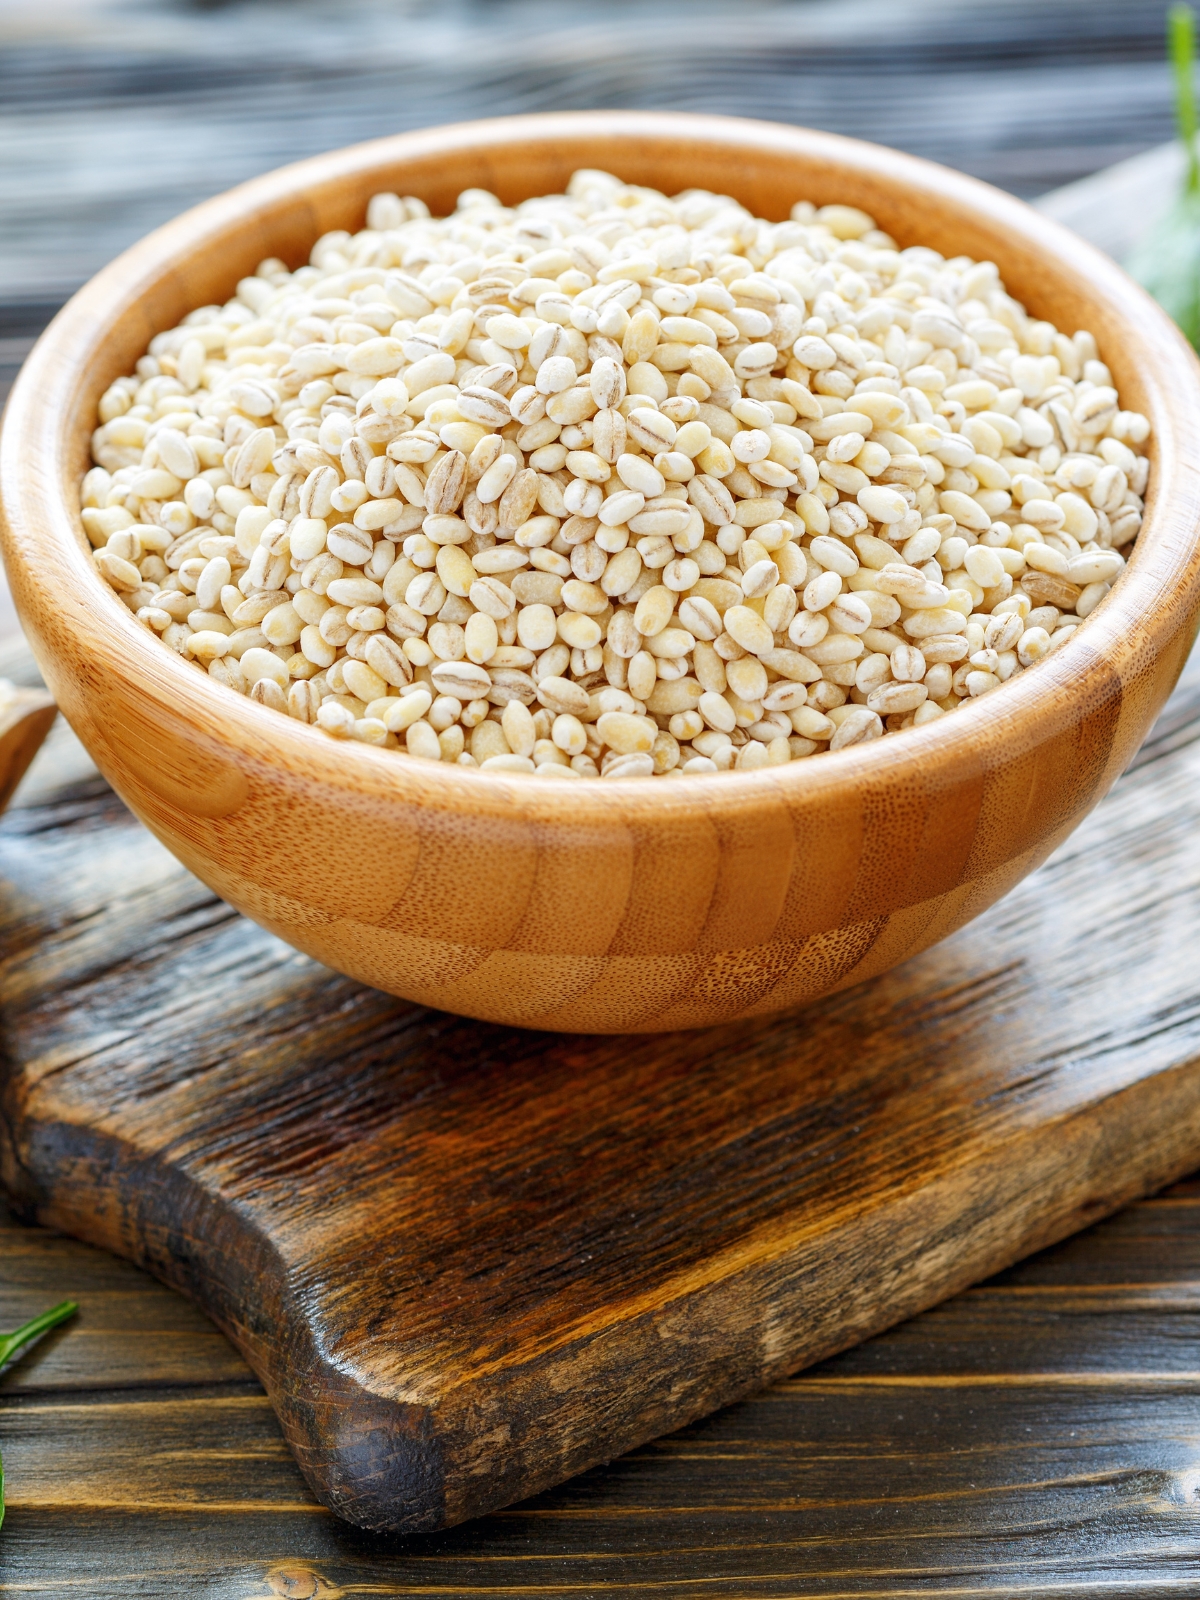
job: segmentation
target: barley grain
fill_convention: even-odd
[[[143,624],[221,685],[332,735],[483,770],[604,778],[759,770],[932,721],[1058,649],[1120,579],[1148,486],[1147,420],[1124,410],[1088,334],[1070,344],[1014,307],[993,269],[863,244],[871,219],[836,205],[775,226],[753,220],[727,199],[653,197],[609,179],[511,209],[487,199],[488,230],[481,237],[472,193],[443,221],[389,194],[370,201],[370,232],[344,242],[361,269],[263,267],[250,281],[259,353],[251,370],[233,338],[248,314],[240,298],[177,341],[178,396],[162,395],[152,379],[119,380],[102,398],[81,516],[97,569]],[[600,243],[612,206],[622,218],[615,243]]]

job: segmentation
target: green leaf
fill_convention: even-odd
[[[76,1302],[67,1300],[44,1312],[24,1324],[12,1333],[0,1334],[0,1368],[4,1367],[20,1351],[31,1342],[72,1316],[79,1309]],[[4,1478],[2,1461],[0,1461],[0,1525],[2,1525],[4,1514]]]
[[[1187,153],[1188,165],[1184,188],[1185,195],[1200,191],[1200,166],[1196,149],[1197,115],[1194,79],[1194,60],[1195,48],[1194,33],[1195,17],[1189,6],[1179,4],[1172,6],[1168,14],[1168,45],[1175,82],[1175,112],[1179,135]]]
[[[1194,79],[1195,19],[1191,8],[1177,3],[1168,12],[1168,45],[1175,81],[1175,110],[1177,127],[1187,155],[1185,179],[1178,199],[1138,246],[1127,264],[1130,272],[1178,324],[1191,344],[1200,349],[1200,158],[1197,151],[1197,110]]]
[[[1185,191],[1140,244],[1128,263],[1130,272],[1177,323],[1193,346],[1200,346],[1200,192]]]

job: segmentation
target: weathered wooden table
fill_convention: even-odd
[[[9,1323],[70,1291],[84,1303],[82,1316],[9,1372],[0,1429],[12,1500],[0,1545],[0,1593],[59,1596],[222,1597],[393,1595],[584,1596],[878,1596],[1194,1597],[1200,1563],[1200,1372],[1195,1343],[1200,1297],[1200,1182],[1192,1181],[1142,1204],[837,1360],[504,1514],[402,1546],[346,1531],[311,1501],[288,1454],[264,1394],[224,1340],[180,1298],[106,1254],[11,1222],[0,1223],[1,1316]]]
[[[799,1378],[494,1517],[404,1544],[354,1533],[317,1506],[298,1475],[260,1385],[219,1333],[182,1299],[121,1261],[0,1214],[0,1325],[9,1326],[69,1293],[83,1303],[79,1318],[14,1364],[0,1386],[0,1429],[11,1507],[0,1542],[0,1595],[164,1597],[571,1595],[871,1596],[1192,1597],[1200,1593],[1200,1177],[1145,1202]],[[560,105],[659,104],[778,116],[899,143],[1031,194],[1144,148],[1168,133],[1159,0],[1015,0],[1003,7],[953,0],[942,6],[748,6],[735,17],[699,7],[682,41],[670,5],[621,9],[623,36],[597,31],[596,14],[515,2],[488,15],[469,4],[413,13],[403,37],[381,7],[345,8],[279,33],[271,7],[150,7],[135,30],[109,0],[82,0],[50,21],[24,0],[0,17],[8,154],[0,153],[0,387],[61,295],[123,243],[195,198],[290,156],[418,122]],[[1080,835],[1102,875],[1109,841],[1147,835],[1135,878],[1113,878],[1110,938],[1118,941],[1200,902],[1171,859],[1200,786],[1200,663],[1194,664],[1131,772]],[[59,726],[0,828],[5,847],[83,874],[100,832],[128,820],[67,730]],[[1146,166],[1051,200],[1049,208],[1117,252],[1156,203],[1171,159],[1150,157]],[[1200,1044],[1200,1000],[1160,1022]],[[20,989],[23,961],[10,918],[2,981]],[[64,942],[88,938],[87,924],[53,930]],[[1185,938],[1175,958],[1184,974],[1195,961]],[[16,656],[0,659],[0,673],[28,673]]]

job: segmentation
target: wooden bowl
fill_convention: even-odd
[[[1136,750],[1182,669],[1200,612],[1200,366],[1168,318],[1104,256],[1019,202],[971,179],[889,150],[801,129],[720,118],[623,112],[526,117],[454,126],[385,139],[281,169],[194,209],[133,247],[78,293],[42,337],[13,389],[0,451],[4,559],[23,622],[48,685],[106,777],[138,816],[197,875],[239,910],[322,962],[386,991],[469,1016],[546,1029],[623,1032],[694,1027],[798,1005],[886,970],[985,910],[1050,853],[1106,791]],[[761,216],[781,220],[799,198],[861,206],[900,242],[996,260],[1011,294],[1065,331],[1092,329],[1126,404],[1151,418],[1153,463],[1145,524],[1120,585],[1061,650],[990,695],[920,729],[780,768],[675,780],[553,782],[426,763],[329,737],[234,695],[184,662],[141,627],[95,572],[78,517],[78,489],[100,392],[192,307],[222,299],[268,254],[298,266],[322,232],[362,226],[367,198],[380,189],[416,194],[444,214],[466,186],[486,186],[506,201],[560,190],[578,166],[599,167],[670,193],[697,185],[732,194]]]

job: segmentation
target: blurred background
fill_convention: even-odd
[[[101,265],[150,228],[207,196],[276,165],[343,144],[422,125],[521,111],[605,107],[674,108],[756,116],[843,132],[932,157],[1031,199],[1159,144],[1171,137],[1170,85],[1163,52],[1164,0],[722,0],[313,0],[0,0],[0,398],[37,333],[62,301]]]

